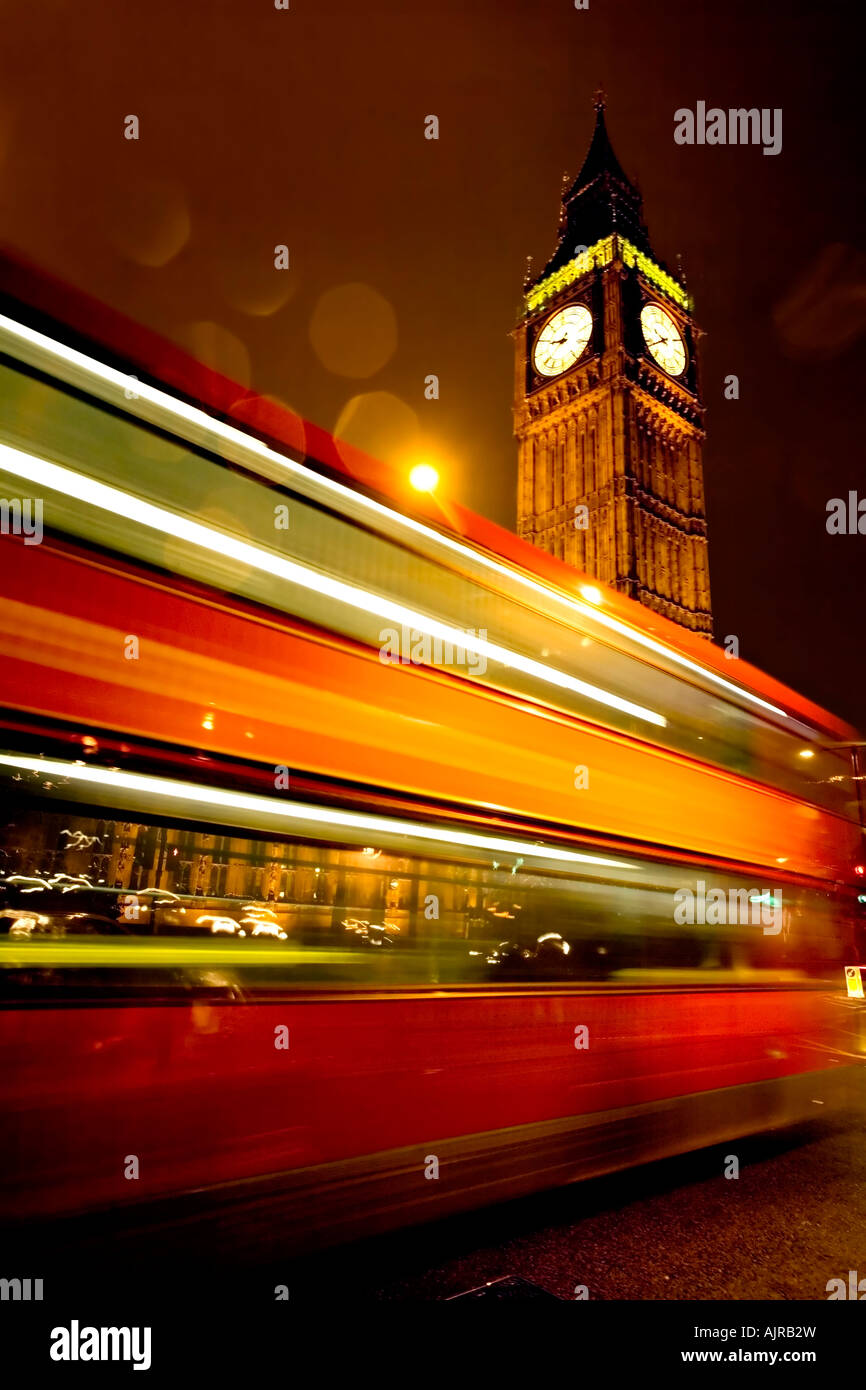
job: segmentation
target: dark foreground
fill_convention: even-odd
[[[507,1289],[511,1299],[546,1294],[560,1300],[828,1300],[828,1282],[857,1269],[866,1280],[866,1066],[862,1099],[850,1109],[797,1127],[709,1149],[297,1259],[289,1252],[277,1262],[240,1261],[230,1247],[204,1264],[192,1258],[182,1225],[151,1232],[146,1259],[138,1259],[134,1242],[116,1240],[110,1224],[82,1248],[66,1242],[61,1250],[27,1242],[5,1245],[4,1274],[43,1275],[55,1293],[74,1289],[101,1298],[116,1290],[118,1277],[131,1296],[147,1304],[203,1296],[214,1304],[273,1304],[278,1286],[292,1303],[330,1305],[337,1290],[350,1291],[351,1304],[446,1300],[505,1277],[525,1281]],[[737,1159],[740,1177],[725,1177]]]
[[[600,1366],[670,1370],[695,1360],[760,1361],[775,1369],[806,1361],[817,1383],[860,1367],[863,1343],[862,1313],[850,1305],[852,1280],[866,1302],[866,1066],[863,1096],[850,1110],[772,1135],[761,1136],[310,1256],[267,1263],[239,1262],[230,1248],[205,1263],[191,1259],[181,1227],[151,1232],[161,1253],[143,1260],[108,1227],[84,1248],[3,1243],[3,1274],[43,1278],[43,1302],[0,1301],[0,1333],[6,1353],[41,1376],[80,1379],[131,1374],[132,1363],[105,1369],[50,1360],[57,1337],[82,1346],[93,1329],[149,1337],[146,1369],[152,1383],[173,1384],[180,1366],[225,1375],[230,1366],[284,1371],[304,1354],[326,1355],[328,1364],[382,1354],[385,1331],[389,1357],[423,1346],[428,1375],[441,1356],[446,1369],[478,1333],[484,1363],[534,1347],[533,1329],[546,1308],[552,1337],[579,1338],[580,1357]],[[495,1319],[494,1303],[524,1304],[516,1318]],[[845,1303],[829,1300],[828,1287],[845,1289]],[[739,1160],[739,1178],[724,1177],[734,1155]],[[420,1344],[414,1327],[421,1315],[425,1323]],[[481,1299],[489,1310],[466,1314]]]

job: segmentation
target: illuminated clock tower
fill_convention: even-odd
[[[596,96],[596,127],[584,164],[570,187],[564,187],[558,246],[540,276],[526,283],[522,318],[516,330],[515,431],[519,446],[518,529],[524,538],[693,631],[710,637],[712,630],[702,458],[704,435],[691,300],[683,284],[654,257],[642,219],[642,198],[617,161],[605,127],[603,96]]]

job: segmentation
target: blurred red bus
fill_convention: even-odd
[[[0,772],[9,795],[0,835],[0,1099],[11,1138],[0,1180],[4,1210],[22,1221],[207,1197],[225,1209],[261,1201],[274,1216],[268,1235],[296,1248],[521,1193],[799,1119],[843,1095],[860,1058],[837,1033],[843,966],[853,958],[861,816],[848,748],[856,732],[771,679],[454,505],[408,501],[390,472],[109,315],[16,269],[29,305],[10,300],[8,266],[0,276],[0,489],[10,508],[3,538]]]

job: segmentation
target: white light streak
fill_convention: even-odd
[[[528,589],[548,602],[552,601],[583,618],[589,618],[630,641],[694,673],[737,697],[787,719],[786,711],[626,623],[577,600],[486,553],[399,512],[280,453],[239,428],[227,424],[163,391],[109,366],[0,313],[0,330],[59,360],[124,392],[133,384],[136,396],[170,415],[229,444],[316,485],[345,501],[378,515],[390,522]],[[135,413],[135,400],[124,400],[128,413]]]
[[[354,831],[370,832],[387,840],[396,836],[440,844],[446,849],[453,845],[493,852],[512,854],[555,863],[592,865],[623,869],[631,867],[625,862],[576,852],[558,847],[478,834],[447,825],[439,827],[411,821],[344,810],[335,807],[280,800],[249,793],[237,792],[183,781],[9,753],[1,753],[0,765],[115,791],[160,798],[162,802],[175,802],[187,815],[193,806],[207,820],[207,810],[217,808],[233,811],[252,818],[263,814],[300,827],[312,825],[324,826],[328,831],[341,827]]]
[[[526,656],[436,620],[375,593],[277,555],[72,470],[0,442],[0,467],[41,488],[48,488],[86,504],[173,537],[324,596],[362,612],[432,635],[436,639],[470,650],[547,683],[567,690],[658,726],[666,726],[665,716]]]

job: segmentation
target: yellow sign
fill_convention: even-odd
[[[862,973],[862,967],[856,966],[846,966],[845,969],[848,997],[864,999],[864,991]]]

